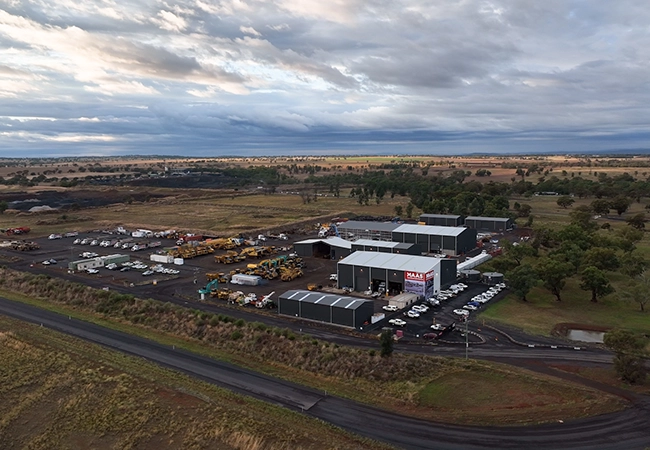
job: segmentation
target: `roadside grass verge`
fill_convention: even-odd
[[[386,449],[390,447],[352,434],[303,415],[228,391],[136,358],[53,331],[16,320],[0,317],[0,357],[4,363],[0,367],[0,440],[4,449],[23,448],[39,449],[64,448],[128,449],[189,448],[216,448],[249,450],[298,448],[303,449]]]
[[[450,373],[468,372],[479,382],[483,373],[516,373],[520,376],[540,379],[523,370],[488,362],[396,353],[390,358],[380,358],[377,352],[335,345],[297,334],[287,329],[270,328],[261,323],[236,321],[226,316],[211,314],[156,301],[136,299],[132,296],[106,292],[63,280],[0,269],[1,295],[105,326],[212,357],[229,361],[241,366],[385,409],[434,420],[449,421],[449,416],[436,409],[421,405],[419,401],[420,392],[433,381]],[[607,395],[599,395],[596,403],[592,402],[594,391],[560,380],[555,380],[547,386],[552,391],[565,392],[566,406],[560,398],[557,408],[573,405],[573,413],[567,412],[566,417],[581,417],[585,415],[585,404],[588,411],[615,410],[624,407],[619,400]],[[546,420],[538,405],[532,404],[525,408],[520,408],[517,415],[495,414],[482,417],[458,414],[482,424],[535,423]],[[505,410],[495,397],[494,410]],[[582,397],[583,402],[570,400]]]

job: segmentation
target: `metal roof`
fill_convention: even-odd
[[[294,245],[299,244],[305,244],[324,243],[332,246],[350,249],[353,247],[351,242],[338,237],[330,237],[328,238],[321,238],[309,239],[301,241],[294,243]]]
[[[397,247],[400,243],[388,241],[381,241],[366,239],[359,239],[355,241],[354,240],[353,245],[357,245],[388,248],[393,248]]]
[[[421,234],[431,235],[450,236],[457,236],[464,232],[467,228],[461,227],[435,226],[423,225],[403,224],[394,230],[394,232],[406,233]]]
[[[420,218],[448,218],[457,219],[463,216],[458,215],[454,215],[436,214],[425,214],[420,214]]]
[[[336,226],[339,230],[344,229],[344,230],[357,229],[372,231],[392,231],[401,225],[390,222],[355,221],[348,221]]]
[[[370,300],[362,299],[346,296],[301,290],[291,290],[284,293],[279,296],[280,299],[311,303],[314,304],[320,304],[332,307],[346,309],[356,309],[365,303],[374,303]]]
[[[356,251],[349,256],[339,261],[339,264],[381,268],[391,270],[396,270],[423,273],[438,269],[440,264],[441,258],[437,258],[409,255],[389,253]]]
[[[464,220],[474,220],[489,221],[493,221],[504,222],[510,220],[509,218],[495,217],[489,217],[473,216],[469,216]]]

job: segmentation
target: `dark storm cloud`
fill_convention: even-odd
[[[49,146],[55,151],[136,152],[201,153],[233,151],[314,152],[328,150],[370,152],[436,152],[540,150],[638,148],[648,145],[647,119],[650,115],[650,28],[650,9],[645,1],[511,0],[439,2],[431,0],[268,0],[182,0],[175,2],[147,0],[129,2],[53,0],[0,1],[0,148],[39,155]]]

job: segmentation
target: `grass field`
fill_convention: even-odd
[[[464,374],[478,384],[491,384],[493,374],[501,374],[505,377],[517,377],[527,382],[512,386],[512,395],[526,398],[531,385],[544,386],[550,396],[554,392],[564,392],[562,397],[556,397],[556,407],[567,417],[579,417],[598,411],[611,411],[623,407],[619,400],[604,394],[599,394],[594,402],[594,391],[560,380],[551,380],[511,367],[493,363],[401,354],[397,354],[388,359],[378,357],[378,352],[335,346],[290,333],[276,333],[264,327],[212,320],[210,315],[201,314],[204,328],[197,329],[198,320],[192,313],[151,305],[158,311],[158,319],[153,310],[145,314],[149,319],[144,323],[160,323],[154,327],[126,319],[132,315],[125,310],[116,310],[114,315],[92,313],[82,306],[87,302],[78,296],[74,298],[75,308],[57,302],[52,295],[48,302],[2,291],[2,295],[125,332],[155,340],[162,343],[231,362],[245,367],[389,410],[433,420],[481,424],[535,423],[556,420],[547,404],[531,403],[522,404],[514,415],[510,409],[511,398],[492,398],[493,413],[474,414],[474,407],[468,404],[457,408],[457,416],[451,417],[443,411],[419,401],[421,394],[430,384],[450,373]],[[134,319],[143,315],[145,304],[134,304],[130,309],[139,313]],[[201,338],[196,338],[182,331],[198,329]],[[236,330],[240,336],[236,341],[231,337]],[[470,392],[461,392],[462,397]]]
[[[533,407],[539,415],[549,421],[556,420],[563,420],[566,414],[575,415],[575,403],[580,404],[585,416],[598,414],[604,411],[598,399],[599,394],[595,392],[588,396],[569,389],[553,389],[554,382],[537,376],[531,376],[524,373],[509,373],[505,371],[475,370],[447,374],[428,384],[420,393],[420,404],[437,410],[454,418],[454,421],[479,422],[482,418],[493,416],[514,424],[520,419],[520,411]]]
[[[243,450],[272,449],[380,449],[389,447],[366,440],[302,415],[258,401],[243,397],[137,359],[39,327],[0,317],[0,399],[0,441],[3,449],[49,449],[62,448],[125,449],[239,449]]]
[[[349,190],[343,190],[341,197],[322,196],[315,202],[304,204],[300,196],[296,194],[276,194],[272,195],[235,193],[231,190],[199,191],[186,192],[160,188],[146,190],[153,194],[167,196],[157,201],[123,203],[65,213],[29,214],[0,214],[0,228],[19,226],[30,226],[33,236],[42,236],[71,229],[84,230],[101,229],[119,224],[132,228],[144,228],[156,230],[176,229],[227,236],[247,231],[269,229],[313,218],[325,216],[349,215],[351,211],[358,215],[369,215],[392,216],[396,205],[406,206],[409,201],[406,197],[385,198],[379,205],[372,201],[368,206],[358,204],[355,198],[348,197]],[[97,189],[97,195],[101,196],[102,189]],[[415,209],[414,218],[420,213]]]

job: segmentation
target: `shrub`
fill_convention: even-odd
[[[243,333],[241,331],[237,330],[235,330],[231,335],[231,340],[238,340],[244,337]]]

